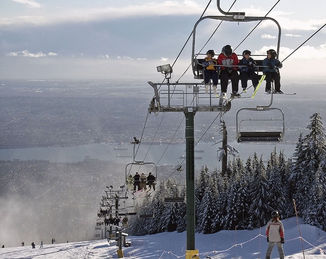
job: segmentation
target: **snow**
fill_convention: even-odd
[[[196,234],[196,247],[200,253],[200,258],[208,258],[209,255],[211,259],[230,258],[244,259],[255,258],[264,258],[267,245],[266,238],[264,237],[265,227],[260,229],[236,231],[221,231],[217,233],[208,235],[202,234]],[[56,244],[44,244],[44,248],[39,248],[38,244],[34,250],[29,246],[22,247],[4,248],[0,249],[0,258],[6,258],[11,259],[18,258],[22,259],[37,258],[60,258],[64,259],[69,258],[117,258],[116,250],[118,249],[114,240],[109,243],[105,240],[94,240],[92,241],[87,241]],[[131,242],[132,246],[127,248],[123,248],[125,258],[136,259],[155,259],[159,258],[163,259],[184,258],[185,253],[186,233],[181,233],[173,232],[171,233],[162,233],[153,235],[139,236],[132,236],[128,238]],[[304,240],[305,258],[309,259],[316,258],[326,258],[326,233],[316,227],[300,223],[300,227]],[[287,259],[292,259],[303,258],[301,246],[296,218],[282,220],[285,228],[285,243],[284,248]],[[273,249],[272,258],[278,258],[277,249]]]

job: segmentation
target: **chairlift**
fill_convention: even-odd
[[[237,111],[236,116],[236,137],[238,142],[279,142],[283,140],[285,129],[285,123],[284,114],[282,110],[278,108],[274,108],[270,107],[272,103],[273,98],[273,94],[271,94],[271,103],[267,106],[258,106],[254,108],[242,108]],[[268,119],[266,115],[264,118],[259,118],[255,115],[253,119],[239,119],[239,114],[244,112],[242,111],[248,111],[253,114],[262,113],[267,113],[271,111],[276,111],[278,114],[276,118],[272,118]],[[243,124],[247,122],[252,125],[249,130],[244,128]],[[265,125],[269,123],[272,125]]]
[[[281,28],[278,22],[274,19],[270,17],[262,16],[264,17],[252,16],[245,16],[245,13],[241,12],[230,12],[223,16],[204,16],[198,20],[194,26],[193,31],[192,54],[192,68],[194,79],[203,79],[204,75],[204,68],[202,64],[204,63],[205,59],[199,56],[205,56],[205,53],[195,53],[196,41],[196,33],[198,25],[205,20],[212,20],[232,22],[240,23],[241,22],[251,22],[260,21],[258,22],[266,21],[270,21],[274,22],[278,29],[277,46],[277,53],[279,53],[280,46],[281,32]],[[263,68],[262,66],[263,60],[255,60],[257,64],[258,74],[260,77],[262,74]],[[258,56],[266,56],[264,55],[255,55]],[[218,7],[219,9],[219,2]],[[242,55],[237,56],[243,56]]]
[[[155,178],[154,182],[153,183],[151,183],[156,185],[157,181],[157,167],[155,163],[154,162],[134,161],[135,162],[128,163],[125,168],[125,180],[127,188],[127,190],[133,190],[134,188],[134,178],[133,178],[137,171],[140,174],[146,172],[145,176],[148,177],[149,173],[151,173]],[[141,167],[144,169],[140,170],[136,166]],[[147,178],[146,179],[146,180],[145,184],[148,185]],[[147,186],[149,187],[145,186],[147,188],[152,187],[151,185]],[[132,169],[135,168],[136,167],[136,169]],[[155,188],[154,185],[153,188]]]

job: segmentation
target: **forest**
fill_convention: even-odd
[[[320,114],[316,113],[310,117],[310,121],[307,127],[308,133],[305,137],[301,134],[297,142],[295,151],[292,158],[286,158],[282,152],[278,153],[274,150],[266,162],[256,153],[245,161],[235,158],[228,166],[227,172],[223,173],[215,170],[211,170],[204,166],[196,180],[195,190],[196,210],[196,231],[206,234],[217,232],[221,230],[250,229],[264,226],[270,219],[271,211],[278,210],[282,219],[295,216],[294,199],[298,215],[307,223],[326,230],[326,149],[325,132]],[[182,185],[174,179],[168,179],[162,183],[152,198],[145,199],[137,209],[138,216],[132,220],[129,229],[132,234],[137,235],[151,234],[168,231],[184,232],[186,228],[186,203],[164,203],[164,197],[185,197],[185,185],[183,180]],[[141,215],[153,215],[150,217],[141,217]]]

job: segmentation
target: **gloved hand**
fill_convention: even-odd
[[[284,238],[281,238],[281,243],[284,244]]]
[[[267,242],[269,242],[269,237],[267,237]]]
[[[202,66],[205,67],[209,66],[209,63],[205,61],[205,62],[202,63]]]

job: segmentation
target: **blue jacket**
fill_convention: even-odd
[[[264,65],[263,71],[264,73],[269,72],[277,72],[280,70],[277,68],[282,68],[282,63],[278,60],[274,58],[269,59],[267,58],[266,57],[263,61],[263,67]]]
[[[242,58],[242,61],[241,59],[239,63],[240,67],[240,71],[243,72],[245,72],[250,73],[255,71],[256,62],[251,58],[250,58],[247,60],[246,58]]]

